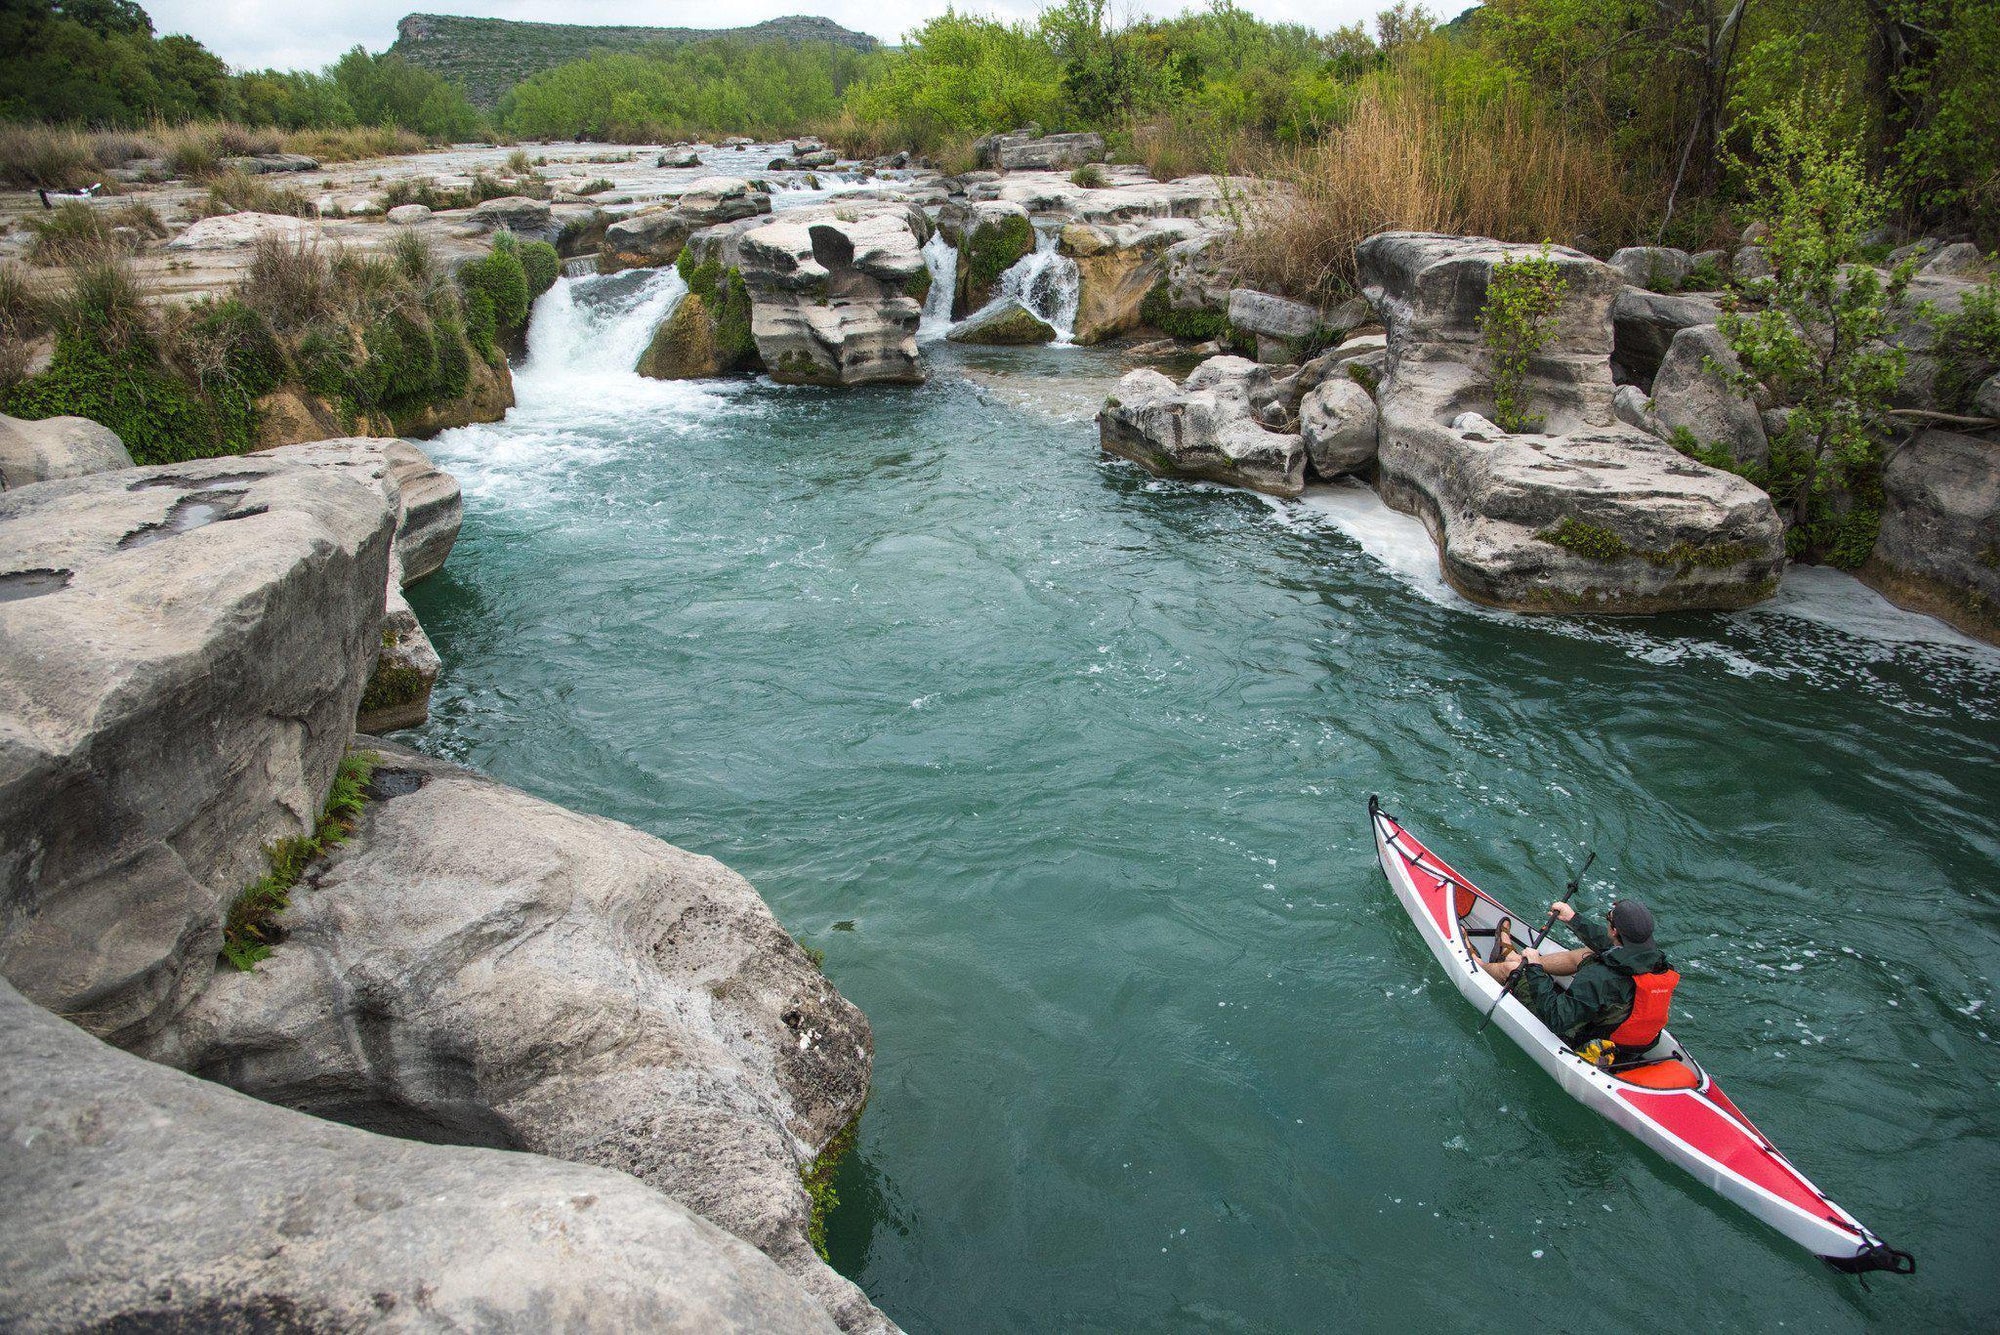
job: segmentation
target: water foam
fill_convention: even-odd
[[[1080,296],[1080,273],[1075,261],[1058,253],[1059,232],[1054,229],[1036,229],[1036,247],[1001,274],[995,293],[982,312],[1014,300],[1055,331],[1055,346],[1072,346]]]
[[[951,312],[955,293],[958,252],[944,237],[941,232],[934,232],[922,249],[922,254],[931,278],[931,286],[926,294],[917,334],[919,342],[930,342],[944,339],[952,325]]]

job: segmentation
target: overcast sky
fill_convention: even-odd
[[[487,17],[571,23],[702,27],[746,25],[786,14],[814,13],[890,42],[947,6],[944,0],[738,0],[725,8],[707,0],[471,0],[467,3],[379,0],[329,3],[297,0],[141,0],[160,34],[188,33],[236,68],[319,68],[355,44],[380,52],[394,40],[397,20],[412,11],[472,14]],[[1373,14],[1386,0],[1239,0],[1248,10],[1268,20],[1299,22],[1324,30]],[[960,10],[1016,17],[1029,17],[1043,6],[1034,0],[975,0],[957,5]],[[1114,10],[1172,15],[1190,6],[1180,0],[1113,0]],[[1432,1],[1433,12],[1454,13],[1473,0]]]

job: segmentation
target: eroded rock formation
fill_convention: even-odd
[[[1611,308],[1623,275],[1579,252],[1553,247],[1548,254],[1564,285],[1551,343],[1530,361],[1526,391],[1544,421],[1541,431],[1511,434],[1494,426],[1493,374],[1479,319],[1492,271],[1504,259],[1539,255],[1539,248],[1425,233],[1387,233],[1370,238],[1358,249],[1364,288],[1389,327],[1387,373],[1376,396],[1381,420],[1377,486],[1389,503],[1422,516],[1437,542],[1444,574],[1466,597],[1519,610],[1637,612],[1745,606],[1773,593],[1783,561],[1782,527],[1768,497],[1741,477],[1702,466],[1613,416]]]
[[[1269,370],[1239,357],[1215,357],[1201,364],[1180,386],[1158,371],[1140,368],[1122,377],[1098,417],[1102,450],[1132,460],[1158,475],[1194,478],[1250,488],[1278,496],[1297,496],[1303,491],[1307,454],[1299,434],[1270,429],[1258,417],[1260,408],[1268,418],[1282,395],[1274,388]]]
[[[529,1155],[415,1143],[307,1117],[115,1050],[0,985],[0,1200],[0,1326],[23,1333],[86,1330],[483,1330],[500,1332],[673,1330],[818,1332],[834,1330],[823,1307],[754,1248],[626,1174]]]

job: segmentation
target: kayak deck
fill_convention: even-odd
[[[1477,964],[1490,950],[1498,922],[1510,918],[1516,946],[1529,947],[1544,914],[1524,919],[1438,858],[1370,799],[1370,817],[1384,874],[1433,953],[1463,995],[1520,1046],[1571,1095],[1786,1236],[1840,1269],[1913,1272],[1914,1260],[1884,1244],[1799,1172],[1734,1104],[1687,1050],[1665,1030],[1647,1052],[1621,1061],[1608,1072],[1584,1060]]]

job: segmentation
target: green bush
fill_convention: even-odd
[[[1507,258],[1492,267],[1481,318],[1483,336],[1494,364],[1495,423],[1510,433],[1529,432],[1541,426],[1543,418],[1529,411],[1527,376],[1530,360],[1553,339],[1555,321],[1567,286],[1558,267],[1549,257],[1546,242],[1537,258]]]
[[[457,280],[464,295],[465,327],[472,344],[488,361],[497,363],[501,356],[500,341],[526,325],[531,300],[529,282],[515,237],[505,231],[496,235],[489,255],[460,267]]]
[[[528,295],[530,303],[550,289],[561,274],[561,259],[555,247],[550,243],[543,241],[531,241],[519,246],[519,256],[528,284]]]
[[[725,269],[715,260],[696,263],[691,249],[683,249],[676,266],[692,292],[701,298],[714,322],[714,343],[718,367],[726,371],[746,369],[761,364],[751,328],[751,301],[740,271],[734,268]]]
[[[1199,342],[1230,337],[1230,330],[1226,313],[1206,308],[1178,309],[1172,305],[1167,280],[1163,278],[1148,293],[1141,303],[1141,317],[1145,323],[1176,339]]]

